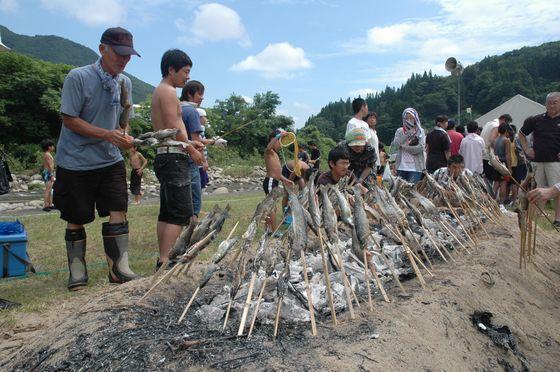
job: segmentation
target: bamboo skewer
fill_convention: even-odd
[[[192,304],[194,300],[200,289],[200,287],[197,287],[195,291],[191,297],[189,301],[181,315],[177,323],[178,324],[180,324],[185,316],[188,310]]]
[[[414,235],[411,229],[407,226],[408,231],[419,248],[421,253],[428,263],[431,269],[433,270],[433,266],[429,258],[424,249],[418,240]]]
[[[383,259],[384,263],[389,269],[395,281],[398,285],[404,295],[408,295],[404,287],[398,277],[398,275],[395,270],[392,263],[389,263],[389,261],[386,257],[385,253],[384,253],[382,248],[378,242],[372,237],[372,239],[378,248],[380,252],[379,254],[382,259]]]
[[[273,338],[276,338],[278,333],[278,329],[280,317],[280,314],[283,301],[284,295],[280,296],[278,296],[277,301],[277,305],[275,317],[274,329],[273,334]],[[292,254],[292,250],[289,246],[286,256],[285,265],[289,265],[289,261]],[[284,280],[283,276],[281,274],[278,279],[279,280]],[[286,269],[285,267],[284,270]]]
[[[237,336],[242,336],[243,334],[244,329],[246,320],[251,302],[254,285],[256,278],[256,274],[255,270],[252,274],[251,279],[249,286],[246,300],[244,306],[242,316],[239,327],[238,331]]]
[[[332,322],[335,327],[338,323],[334,306],[334,302],[329,273],[325,252],[321,228],[317,227],[319,241],[320,243],[320,251],[322,262],[323,270],[325,278],[325,283],[327,291],[328,302],[331,314]]]
[[[422,287],[425,288],[426,283],[420,271],[417,266],[413,255],[412,256],[412,251],[405,239],[400,232],[398,227],[394,230],[390,228],[388,224],[384,226],[395,236],[400,240],[403,246],[415,273]]]
[[[137,302],[138,305],[143,299],[144,299],[158,286],[176,270],[177,270],[179,266],[177,265],[171,269],[156,282]]]
[[[465,250],[468,254],[472,254],[471,253],[468,249],[461,241],[451,230],[452,229],[448,228],[446,224],[448,224],[443,220],[439,221],[438,222],[439,226],[443,228],[461,247],[465,249]]]
[[[421,228],[422,228],[424,233],[430,242],[431,242],[438,253],[445,262],[448,262],[447,258],[445,257],[435,241],[431,235],[431,234],[427,228],[422,225]],[[454,261],[455,260],[451,257],[452,260]]]
[[[249,338],[251,336],[253,329],[258,313],[258,312],[260,305],[261,300],[263,296],[264,292],[268,280],[267,276],[264,280],[260,290],[258,298],[257,298],[255,307],[253,315],[248,333],[247,337]]]
[[[378,287],[385,301],[385,302],[389,303],[391,301],[390,300],[388,296],[380,279],[379,279],[377,271],[374,263],[371,263],[373,264],[369,266],[371,272]]]
[[[448,207],[455,218],[473,245],[473,248],[475,248],[477,244],[469,232],[469,231],[464,225],[462,221],[459,217],[454,209],[446,198],[444,198],[445,201]]]
[[[314,310],[312,299],[312,294],[310,285],[308,277],[307,266],[305,259],[305,254],[303,248],[300,252],[300,257],[303,268],[303,272],[304,280],[306,285],[306,289],[308,305],[310,316],[312,332],[312,335],[315,336],[317,335],[317,331],[315,319]]]
[[[373,305],[371,291],[370,282],[368,274],[368,267],[367,252],[364,248],[363,252],[364,252],[363,258],[364,268],[364,282],[366,283],[366,287],[368,296],[369,311],[373,313]]]
[[[343,284],[345,289],[346,300],[349,308],[350,314],[351,319],[355,319],[355,315],[351,295],[351,287],[346,279],[345,267],[341,264],[342,258],[341,256],[339,262],[339,257],[340,253],[337,246],[338,242],[333,244],[335,252],[334,251],[332,255],[340,269],[343,280]]]

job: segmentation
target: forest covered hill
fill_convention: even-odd
[[[547,93],[560,90],[560,40],[533,47],[526,47],[497,56],[487,57],[477,63],[466,67],[461,78],[461,122],[465,123],[470,120],[470,115],[464,110],[471,106],[473,119],[491,110],[515,95],[519,94],[543,104]],[[401,113],[407,107],[415,107],[420,114],[423,127],[432,128],[435,117],[440,114],[445,114],[452,118],[457,118],[457,76],[437,76],[429,72],[412,75],[410,79],[399,88],[387,87],[381,92],[365,97],[370,111],[376,111],[378,115],[378,135],[383,142],[390,143],[396,130],[401,124]],[[347,122],[352,115],[351,101],[353,97],[329,103],[321,109],[318,114],[309,118],[301,132],[309,134],[317,131],[337,141],[343,137]]]
[[[81,66],[93,63],[99,58],[99,55],[91,49],[75,42],[58,36],[50,35],[39,35],[31,36],[21,35],[13,32],[0,24],[0,34],[2,38],[2,42],[12,50],[19,53],[34,57],[45,61],[65,64],[73,66]],[[153,86],[127,73],[124,74],[131,78],[133,89],[133,102],[138,103],[143,102],[154,90]]]

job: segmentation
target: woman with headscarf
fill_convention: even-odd
[[[402,114],[402,127],[398,128],[395,133],[394,139],[391,145],[392,152],[396,152],[395,162],[396,162],[397,175],[401,178],[411,183],[415,184],[420,181],[422,177],[422,173],[425,169],[425,152],[424,152],[426,137],[417,112],[414,108],[406,108]]]

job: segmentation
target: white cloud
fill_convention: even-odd
[[[312,64],[306,57],[305,52],[302,48],[295,47],[286,41],[281,43],[271,44],[267,45],[265,49],[256,55],[250,56],[244,60],[232,66],[230,70],[237,71],[255,71],[259,72],[264,76],[268,78],[292,78],[296,76],[296,72],[313,67]]]
[[[353,90],[347,93],[348,96],[351,97],[360,97],[364,98],[368,95],[372,95],[379,92],[378,90],[370,88],[363,88],[359,89]]]
[[[15,12],[19,9],[19,5],[17,1],[18,0],[0,0],[0,12],[9,13]]]
[[[241,96],[246,103],[250,105],[253,104],[254,101],[252,97],[241,95],[243,96]]]
[[[384,53],[397,55],[399,59],[393,63],[393,67],[377,71],[377,76],[369,82],[380,82],[385,84],[402,83],[414,72],[419,73],[430,69],[435,73],[447,75],[443,67],[444,60],[450,56],[455,56],[465,65],[489,55],[494,55],[527,45],[532,45],[560,38],[560,30],[557,26],[560,20],[556,4],[548,0],[519,0],[515,2],[504,0],[426,0],[438,4],[441,8],[437,16],[420,20],[412,19],[385,25],[376,25],[365,32],[364,37],[344,43],[343,48],[348,53]]]
[[[192,43],[214,42],[232,40],[236,40],[242,47],[251,47],[251,41],[248,36],[241,18],[237,12],[226,6],[215,3],[209,3],[198,6],[194,13],[194,20],[192,24],[187,26],[187,23],[182,19],[175,20],[175,24],[179,31],[187,34],[178,38],[183,42]]]
[[[375,27],[367,31],[367,41],[371,44],[375,46],[387,46],[395,44],[401,42],[404,38],[411,26],[407,24],[396,24],[385,27]]]
[[[120,24],[126,19],[127,13],[127,8],[120,1],[114,0],[84,0],[80,1],[70,0],[40,0],[43,7],[53,12],[61,12],[89,26],[108,26]]]

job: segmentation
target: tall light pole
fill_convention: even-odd
[[[450,72],[452,76],[457,76],[458,86],[457,95],[458,93],[458,103],[457,110],[458,114],[457,121],[457,125],[460,125],[461,105],[461,99],[460,88],[461,76],[463,71],[463,67],[461,63],[457,61],[456,57],[450,57],[445,61],[445,66],[446,70]]]

